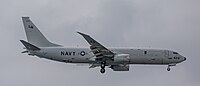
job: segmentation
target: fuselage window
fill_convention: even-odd
[[[144,54],[147,54],[147,51],[144,51]]]
[[[180,59],[180,57],[174,57],[174,59]]]

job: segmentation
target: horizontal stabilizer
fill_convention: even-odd
[[[23,40],[20,40],[25,47],[29,50],[40,50],[40,48],[36,47],[36,46],[29,43]]]

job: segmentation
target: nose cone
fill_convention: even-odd
[[[183,57],[185,62],[186,58],[186,57]]]
[[[182,57],[181,62],[186,61],[186,57],[182,56],[180,57]]]

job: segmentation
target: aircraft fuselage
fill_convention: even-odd
[[[179,63],[185,60],[186,58],[175,52],[167,50],[148,49],[128,49],[118,48],[120,49],[114,48],[110,48],[110,50],[119,54],[121,53],[125,54],[129,54],[130,59],[128,64],[159,64],[163,65],[174,64]],[[55,47],[57,48],[49,47],[47,48],[41,48],[41,50],[39,51],[32,51],[30,52],[37,56],[43,58],[49,59],[57,61],[69,63],[92,63],[97,62],[92,59],[95,58],[94,54],[92,53],[90,49],[86,48],[61,48]],[[115,62],[112,63],[115,64]]]
[[[35,55],[39,57],[48,59],[61,62],[70,63],[82,63],[91,64],[89,68],[101,67],[100,71],[101,73],[105,73],[105,67],[107,66],[115,71],[129,71],[129,64],[147,64],[168,65],[168,66],[167,70],[170,71],[170,66],[174,66],[178,63],[182,62],[186,60],[186,58],[176,52],[168,50],[148,49],[141,49],[121,48],[107,48],[94,39],[88,35],[81,32],[76,32],[80,35],[87,41],[90,46],[87,48],[68,48],[64,47],[61,45],[53,43],[47,40],[45,37],[33,23],[29,18],[30,17],[22,17],[23,22],[26,35],[28,42],[24,41],[25,40],[20,40],[23,45],[24,45],[26,50],[21,53],[28,53],[28,55]]]

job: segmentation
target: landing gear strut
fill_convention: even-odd
[[[101,67],[100,71],[102,74],[105,73],[105,64],[107,63],[103,62],[101,63]]]

